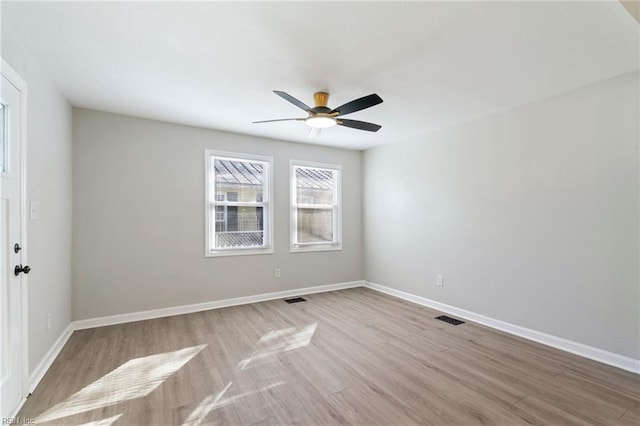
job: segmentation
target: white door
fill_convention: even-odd
[[[22,198],[21,127],[22,122],[21,93],[4,75],[6,68],[3,64],[0,98],[0,180],[1,186],[0,209],[0,232],[2,236],[0,250],[0,387],[1,394],[0,407],[0,417],[7,417],[12,414],[25,394],[23,379],[24,355],[22,335],[23,330],[22,317],[22,284],[24,272],[16,274],[15,266],[21,265],[23,251],[21,237]]]

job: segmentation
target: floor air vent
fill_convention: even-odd
[[[464,324],[464,321],[463,321],[444,315],[434,318],[445,322],[454,325],[458,326],[456,325]]]
[[[304,302],[307,300],[301,297],[295,297],[297,298],[285,299],[284,300],[285,302],[291,304],[293,303]]]

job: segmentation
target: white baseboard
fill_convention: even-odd
[[[58,355],[71,336],[74,329],[73,327],[73,323],[70,323],[54,343],[34,370],[29,377],[28,392],[32,393],[40,382]]]
[[[73,329],[78,330],[105,326],[158,318],[191,313],[234,306],[303,295],[364,286],[364,281],[355,281],[349,282],[309,287],[242,297],[207,302],[131,313],[74,321],[73,324]]]
[[[635,373],[640,375],[640,360],[635,359],[590,346],[541,332],[512,324],[466,310],[392,288],[370,282],[365,282],[365,287],[421,305],[456,316],[502,331],[549,346]]]

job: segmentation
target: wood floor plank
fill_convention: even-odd
[[[273,417],[277,417],[269,402],[263,393],[269,387],[265,386],[260,386],[252,381],[237,381],[231,382],[231,390],[228,397],[231,399],[240,419],[241,424],[247,426],[266,420]]]
[[[343,416],[348,424],[361,425],[414,425],[425,424],[425,421],[410,409],[403,405],[399,405],[391,400],[383,393],[374,387],[370,387],[359,385],[330,395],[329,400],[334,409]]]
[[[292,373],[306,380],[323,396],[327,396],[345,389],[354,385],[357,383],[356,378],[353,377],[351,369],[346,368],[340,363],[336,362],[332,359],[319,361],[313,352],[307,349],[303,349],[280,355],[284,362],[288,363]]]
[[[118,425],[269,425],[392,424],[457,425],[480,424],[512,425],[527,424],[556,425],[640,425],[640,376],[469,322],[456,327],[434,319],[440,312],[364,288],[306,295],[307,301],[290,305],[278,300],[79,331],[75,331],[19,415],[36,420],[37,424],[77,425],[91,422]]]
[[[438,368],[422,367],[407,367],[398,371],[401,379],[427,390],[429,394],[429,399],[438,401],[442,404],[451,407],[451,411],[465,416],[465,420],[459,423],[520,425],[527,424],[525,420],[514,414],[511,405],[491,399],[470,389],[457,380]]]
[[[234,404],[217,405],[211,400],[206,399],[198,403],[191,404],[165,411],[163,417],[164,420],[162,424],[191,426],[212,425],[236,425],[241,423]]]
[[[295,375],[288,375],[265,380],[258,383],[261,389],[265,389],[264,393],[281,424],[316,424],[320,425],[345,424],[345,418],[327,402],[326,398],[322,395],[305,379]]]
[[[515,404],[521,416],[527,420],[530,424],[539,425],[582,425],[590,423],[548,403],[531,396],[527,396]]]
[[[417,353],[408,353],[400,347],[396,346],[396,342],[391,342],[389,348],[398,348],[398,357],[405,360],[407,367],[421,367],[429,365],[438,365],[449,375],[475,392],[509,404],[514,403],[525,397],[525,393],[511,385],[511,380],[506,376],[500,377],[495,370],[488,369],[483,361],[467,354],[452,349],[442,352],[434,352],[425,357]]]
[[[620,419],[620,424],[625,425],[636,425],[634,426],[640,425],[640,404],[637,403],[632,406],[624,413]]]

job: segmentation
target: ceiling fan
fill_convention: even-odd
[[[315,106],[312,108],[294,97],[285,92],[274,90],[274,93],[306,112],[309,115],[305,118],[291,118],[257,121],[252,123],[261,123],[285,121],[302,121],[314,131],[318,132],[322,129],[338,125],[371,132],[376,132],[383,126],[376,124],[362,121],[340,118],[343,116],[349,114],[374,106],[383,102],[383,101],[377,94],[373,94],[356,99],[333,109],[327,107],[329,94],[325,92],[318,92],[314,93],[314,100]]]

